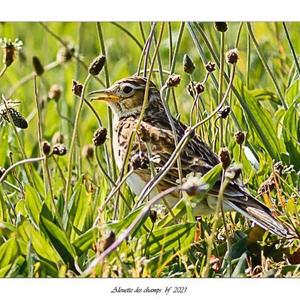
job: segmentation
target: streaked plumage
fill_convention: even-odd
[[[135,128],[138,120],[143,102],[146,82],[146,78],[138,77],[130,77],[117,82],[107,90],[92,92],[93,99],[104,100],[108,102],[112,109],[115,115],[114,122],[114,153],[118,167],[122,167],[131,133]],[[140,129],[134,142],[130,156],[131,157],[140,152],[148,155],[147,146],[151,148],[152,161],[155,171],[158,173],[168,160],[175,149],[174,137],[160,98],[160,94],[155,85],[150,82],[149,99]],[[226,210],[236,210],[265,229],[269,229],[272,232],[282,237],[290,237],[294,235],[291,229],[284,225],[273,216],[269,208],[250,194],[242,183],[238,179],[231,182],[227,188],[224,195],[224,206]],[[192,173],[197,173],[204,174],[220,162],[217,156],[197,135],[186,145],[180,156],[182,171],[184,177]],[[128,179],[128,183],[135,194],[139,194],[151,177],[150,167],[146,169],[139,169]],[[220,180],[209,193],[207,197],[206,201],[201,202],[201,207],[194,208],[194,215],[212,214],[214,211],[220,186]],[[160,192],[170,187],[178,184],[178,174],[177,165],[175,164],[159,184],[155,193]],[[186,129],[188,127],[173,117],[174,124],[176,129],[178,140],[182,138]],[[179,200],[178,195],[174,194],[168,198],[171,207]]]

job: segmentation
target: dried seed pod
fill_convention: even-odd
[[[200,82],[195,85],[195,89],[198,95],[204,92],[205,88],[203,84]]]
[[[169,75],[169,76],[166,83],[168,87],[175,87],[179,85],[181,80],[180,76],[175,74],[171,74],[173,75]]]
[[[226,32],[228,28],[227,23],[225,22],[215,22],[215,27],[217,31],[222,32]]]
[[[13,63],[16,58],[17,54],[22,48],[23,43],[21,40],[17,39],[13,42],[9,39],[4,38],[2,39],[1,37],[0,41],[0,45],[3,50],[3,63],[8,67]]]
[[[48,93],[48,98],[52,100],[58,101],[60,98],[62,93],[62,89],[60,85],[56,84],[53,84],[50,88],[50,89]]]
[[[215,71],[216,68],[215,63],[209,61],[205,66],[205,67],[207,71],[207,72],[211,73]]]
[[[193,62],[190,57],[186,54],[185,54],[183,58],[183,62],[184,72],[189,73],[187,74],[192,74],[194,72],[195,66]]]
[[[52,137],[52,144],[63,144],[65,140],[65,138],[64,134],[63,134],[60,132],[56,132]]]
[[[229,150],[226,148],[221,148],[219,152],[219,159],[222,164],[223,169],[227,169],[229,167],[231,160]]]
[[[63,144],[57,144],[53,146],[53,150],[52,152],[54,155],[63,156],[67,153],[67,149],[65,145]]]
[[[75,95],[81,97],[82,92],[83,88],[83,85],[77,81],[73,80],[72,85],[72,91],[74,94]]]
[[[92,159],[94,155],[94,150],[93,145],[87,144],[89,145],[84,145],[83,150],[82,148],[82,153],[83,157],[84,157],[89,160],[90,159]]]
[[[48,156],[51,152],[51,146],[49,142],[45,141],[44,141],[42,145],[42,150],[45,156]]]
[[[133,170],[140,169],[147,169],[149,164],[149,160],[147,156],[142,152],[140,152],[133,155],[133,157],[131,159],[131,165],[133,169]]]
[[[230,106],[227,106],[223,107],[223,108],[219,110],[218,114],[221,118],[226,119],[229,114],[231,110]]]
[[[232,64],[236,64],[239,58],[239,53],[237,49],[235,48],[230,50],[226,53],[226,59],[227,63]]]
[[[245,139],[245,134],[243,132],[239,131],[235,133],[235,139],[237,144],[242,145]]]
[[[28,124],[26,120],[22,115],[22,114],[12,107],[7,104],[8,108],[6,109],[7,108],[3,105],[1,105],[0,113],[0,117],[2,117],[5,121],[10,122],[10,121],[9,114],[15,126],[19,128],[24,129],[28,128]]]
[[[56,58],[59,63],[63,63],[67,62],[72,59],[73,56],[75,52],[75,48],[73,46],[69,45],[68,47],[63,47],[58,50]]]
[[[88,69],[89,73],[94,76],[97,76],[103,68],[105,63],[106,57],[102,55],[101,55],[97,57],[96,57],[90,65]]]
[[[97,147],[103,145],[105,143],[107,135],[107,129],[105,128],[98,128],[95,132],[93,136],[93,140],[92,138],[93,144]]]
[[[151,209],[149,213],[149,216],[153,224],[156,222],[157,218],[157,211],[152,209]]]
[[[38,76],[41,76],[44,72],[44,68],[39,58],[35,56],[32,57],[32,62],[35,72]]]

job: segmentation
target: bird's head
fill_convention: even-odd
[[[134,76],[116,81],[112,86],[106,89],[102,90],[94,91],[89,93],[90,99],[91,101],[100,100],[107,102],[112,109],[115,114],[120,118],[126,116],[140,113],[142,108],[147,80],[147,78]],[[148,102],[148,106],[160,101],[160,94],[158,90],[152,81],[150,81],[149,90]]]

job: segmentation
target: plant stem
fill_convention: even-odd
[[[19,161],[12,165],[4,172],[0,178],[0,183],[2,183],[10,171],[11,171],[18,166],[25,164],[30,163],[36,162],[44,160],[44,156],[40,157],[34,158],[29,158]]]
[[[188,28],[191,36],[197,49],[198,49],[201,59],[205,65],[208,61],[204,51],[199,41],[197,40],[196,35],[190,23],[188,23]],[[196,28],[202,37],[206,45],[210,51],[214,59],[217,66],[220,67],[220,63],[216,54],[212,46],[209,42],[206,36],[203,31],[200,31],[200,25],[199,27],[197,23],[194,23],[196,27]],[[236,127],[240,130],[242,129],[233,111],[231,111],[231,115],[234,123]],[[244,102],[241,96],[236,89],[232,85],[232,90],[240,102]],[[211,74],[211,77],[216,90],[218,90],[218,83],[216,79],[214,74]],[[230,79],[229,80],[229,76],[225,73],[224,74],[224,78],[227,82],[228,83]],[[224,102],[228,105],[228,101]]]
[[[20,79],[16,84],[9,89],[7,98],[11,98],[12,96],[16,91],[19,88],[25,84],[33,79],[36,74],[37,73],[33,72],[29,74]],[[53,69],[62,64],[56,61],[54,61],[44,66],[44,73]]]
[[[174,136],[174,140],[175,148],[177,147],[178,143],[178,138],[173,118],[171,114],[167,105],[166,99],[164,96],[164,92],[169,90],[166,84],[162,87],[161,92],[161,97],[162,103],[172,130],[173,136]],[[177,164],[179,180],[180,184],[182,184],[182,180],[183,178],[181,161],[180,156],[177,160]]]
[[[280,99],[281,103],[285,110],[289,109],[288,108],[281,91],[275,78],[269,66],[268,65],[266,60],[254,35],[252,30],[251,23],[249,22],[246,23],[248,31],[248,32],[255,47],[258,55],[265,69],[269,75],[272,81]]]
[[[298,59],[295,51],[290,37],[289,34],[287,27],[285,23],[286,22],[282,22],[283,27],[289,44],[294,60],[298,73],[298,74],[300,78],[300,68]]]
[[[246,72],[246,87],[249,91],[250,85],[250,71],[251,55],[251,50],[250,37],[248,33],[247,36],[247,55]]]
[[[173,48],[172,33],[172,26],[171,22],[168,22],[168,26],[169,42],[169,66],[171,69],[173,58]]]
[[[144,66],[143,77],[147,77],[147,66],[150,53],[151,45],[153,40],[155,28],[156,26],[156,22],[153,22],[152,24],[150,33],[145,45],[145,51]]]
[[[38,101],[38,95],[37,82],[37,78],[36,74],[33,78],[34,84],[34,98],[36,107],[37,121],[37,127],[38,131],[37,134],[39,147],[40,155],[43,155],[42,136],[42,124],[41,120],[40,109]],[[45,196],[46,198],[47,192],[47,184],[46,165],[46,156],[45,159],[43,162],[43,176],[44,182]],[[54,203],[52,189],[50,189],[51,196]]]
[[[78,125],[81,111],[84,101],[84,97],[86,89],[88,83],[91,78],[91,74],[88,74],[83,85],[83,87],[79,105],[76,114],[75,118],[73,131],[70,146],[68,164],[68,172],[66,185],[65,192],[65,207],[66,209],[69,197],[71,181],[72,174],[73,156],[74,149],[76,137],[78,129]]]
[[[112,186],[114,185],[114,181],[106,171],[102,165],[102,164],[99,158],[98,151],[97,152],[98,147],[95,147],[96,156],[96,160],[99,167],[103,174],[108,180],[108,181]]]
[[[60,176],[63,182],[63,186],[66,186],[66,180],[64,176],[63,172],[58,162],[58,161],[54,155],[52,157],[57,167],[60,174]]]
[[[221,207],[223,203],[223,195],[227,185],[229,183],[228,179],[224,178],[226,180],[222,181],[219,193],[216,207],[215,212],[213,219],[213,224],[212,228],[211,233],[208,239],[208,246],[206,258],[206,265],[202,273],[202,277],[207,278],[209,274],[210,266],[210,259],[212,252],[213,241],[214,239],[217,227],[217,223],[219,218],[219,214]]]
[[[68,49],[68,44],[54,32],[43,22],[39,22],[40,25],[52,36],[63,46]],[[82,61],[79,55],[75,53],[74,52],[73,57],[86,69],[84,70],[88,70],[88,66],[86,65],[84,61]],[[98,82],[102,85],[105,86],[103,82],[97,77],[95,77]]]
[[[154,54],[150,67],[149,74],[147,78],[147,82],[146,83],[144,96],[143,103],[140,115],[137,123],[135,132],[138,131],[139,128],[143,119],[144,114],[148,103],[149,91],[150,84],[150,80],[154,67],[155,60],[158,53],[164,29],[164,21],[161,26],[160,32],[159,35]]]
[[[174,52],[172,57],[172,61],[170,69],[170,74],[173,74],[175,70],[176,62],[180,46],[182,39],[183,34],[185,26],[185,22],[181,22],[178,34],[178,38],[175,47]],[[178,105],[177,105],[175,97],[173,97],[174,104],[175,114],[178,115]],[[166,101],[168,104],[169,95],[170,91],[168,89],[167,92],[166,97]]]
[[[162,85],[164,84],[163,71],[162,63],[161,60],[160,55],[158,50],[157,57],[157,59],[159,72],[161,84]],[[155,33],[154,34],[154,40],[156,45],[157,45],[157,41]]]
[[[93,270],[99,263],[103,262],[104,258],[108,255],[114,250],[128,237],[131,232],[135,227],[148,213],[151,207],[151,206],[155,204],[168,195],[178,190],[178,187],[172,187],[154,197],[142,210],[140,213],[134,220],[127,228],[124,232],[120,234],[119,238],[109,247],[91,262],[87,268],[83,273],[82,275],[85,277],[89,275],[93,272]]]
[[[6,64],[4,64],[4,65],[0,72],[0,78],[4,75],[7,69],[8,68]]]
[[[109,131],[110,141],[109,145],[110,145],[111,156],[111,160],[109,160],[108,154],[106,149],[106,157],[107,165],[110,166],[108,169],[110,177],[114,180],[115,180],[117,175],[115,158],[113,154],[113,121],[112,112],[110,107],[108,107],[108,127]],[[98,37],[101,51],[102,53],[106,58],[106,62],[104,66],[105,77],[106,85],[107,89],[110,85],[110,82],[108,69],[107,58],[106,50],[105,46],[104,39],[100,22],[97,22],[96,24]]]
[[[143,50],[143,47],[136,37],[124,27],[118,23],[116,22],[111,22],[111,24],[112,24],[119,28],[120,29],[132,39],[141,50]]]
[[[99,209],[100,212],[103,212],[104,208],[104,207],[112,198],[115,194],[115,193],[119,191],[122,185],[124,184],[128,177],[129,177],[133,174],[134,170],[130,170],[123,178],[119,178],[119,179],[120,180],[115,183],[116,184],[113,190],[111,190],[110,194],[109,194],[104,202]],[[130,209],[131,209],[129,205],[128,207]]]
[[[221,44],[220,49],[220,62],[219,79],[218,98],[218,103],[220,103],[222,98],[223,83],[224,77],[224,53],[225,41],[225,37],[224,39],[225,33],[223,32],[221,32],[220,43]],[[223,147],[223,121],[221,117],[220,120],[220,125],[219,144],[219,148]]]
[[[186,132],[179,142],[177,146],[174,150],[168,161],[166,162],[164,166],[156,176],[149,181],[143,189],[137,201],[136,206],[140,204],[150,193],[157,184],[162,180],[179,156],[188,142],[192,137],[194,133],[198,127],[205,123],[218,113],[218,112],[222,107],[225,102],[228,95],[232,87],[235,71],[236,65],[235,67],[235,63],[232,67],[229,83],[222,100],[217,107],[211,114],[201,121],[197,123],[186,131]]]
[[[23,160],[24,159],[27,159],[26,153],[25,152],[24,147],[20,138],[18,134],[18,132],[15,125],[13,121],[10,113],[6,114],[8,115],[9,122],[10,122],[16,137],[19,149],[22,155]],[[32,186],[36,188],[34,180],[33,180],[30,172],[26,166],[25,169],[25,170],[28,181]],[[7,101],[5,97],[2,94],[2,98],[6,109],[8,111]]]
[[[150,67],[145,88],[143,103],[140,115],[136,125],[135,130],[131,132],[131,134],[129,138],[127,151],[125,157],[120,173],[120,177],[124,176],[124,172],[126,172],[128,168],[129,160],[133,144],[136,138],[136,135],[142,122],[144,114],[148,101],[149,93],[149,89],[151,77],[154,67],[155,60],[159,49],[162,38],[164,27],[164,23],[162,23],[158,40],[152,61]]]

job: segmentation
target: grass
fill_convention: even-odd
[[[139,70],[154,80],[161,91],[166,109],[192,127],[216,152],[224,145],[230,150],[232,163],[239,163],[242,167],[242,178],[253,195],[265,190],[258,198],[272,208],[282,220],[299,230],[300,192],[300,130],[299,111],[300,93],[298,56],[300,44],[297,38],[299,23],[228,23],[228,31],[219,33],[213,23],[137,23],[0,23],[0,37],[23,40],[23,45],[11,64],[0,66],[1,92],[6,100],[20,100],[19,106],[13,107],[27,118],[28,128],[20,130],[9,115],[8,121],[1,117],[0,175],[0,277],[275,277],[296,277],[300,275],[299,240],[283,240],[251,224],[237,213],[216,214],[195,220],[191,213],[191,206],[202,200],[183,193],[183,197],[171,212],[155,204],[162,194],[145,203],[149,191],[158,181],[152,179],[142,194],[135,196],[125,184],[126,168],[120,173],[116,168],[112,153],[112,114],[105,104],[93,104],[94,112],[85,102],[85,92],[102,88]],[[205,193],[222,171],[219,165],[200,179],[201,192]],[[106,63],[99,76],[89,76],[88,67],[94,58],[102,54],[106,56]],[[101,127],[108,128],[106,143],[95,148],[92,141],[94,132]],[[240,59],[234,68],[226,63],[226,52],[233,48],[238,48]],[[181,75],[181,82],[177,88],[166,88],[165,84],[169,75],[174,73]],[[182,61],[186,53],[197,67],[191,75],[184,72]],[[192,134],[189,130],[184,139],[178,141],[171,160],[176,161],[181,150]],[[202,82],[205,90],[199,95],[189,95],[187,87]],[[72,93],[73,79],[84,84],[84,91],[80,98]],[[44,141],[48,141],[52,147],[57,144],[63,155],[46,154]],[[45,70],[36,76],[32,62],[32,56],[38,57]],[[60,87],[60,95],[55,99],[48,99],[49,90],[55,83]],[[231,113],[223,120],[218,113],[223,104],[231,107]],[[246,138],[241,146],[235,139],[236,131],[242,131]],[[216,63],[216,70],[208,75],[205,66],[210,61]],[[283,170],[276,173],[277,162],[282,162]],[[1,105],[2,112],[10,102],[3,101]],[[167,171],[168,163],[158,176]],[[31,40],[25,37],[31,31]],[[186,191],[187,186],[177,187]]]

